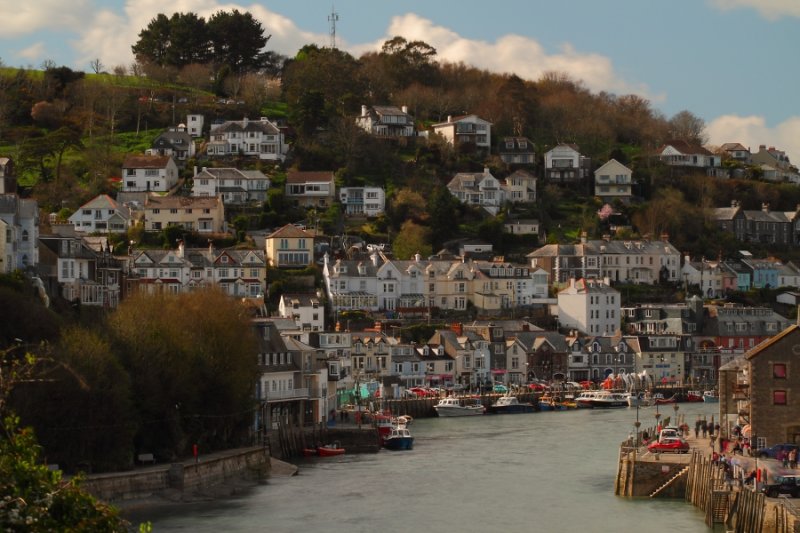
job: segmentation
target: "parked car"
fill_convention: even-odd
[[[770,447],[759,449],[757,453],[758,457],[765,458],[782,459],[784,455],[788,453],[793,449],[797,450],[800,447],[796,444],[788,443],[783,443],[781,444],[776,444]]]
[[[690,449],[689,443],[682,439],[674,437],[665,437],[656,441],[655,441],[648,445],[648,451],[655,453],[688,453]]]
[[[796,475],[780,475],[775,476],[774,481],[763,486],[762,491],[769,497],[777,497],[781,494],[787,494],[794,498],[800,497],[800,476]]]

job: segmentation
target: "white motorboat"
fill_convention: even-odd
[[[601,391],[591,391],[594,393],[579,396],[576,400],[580,407],[603,408],[624,407],[628,406],[628,399],[624,393],[612,392],[603,390]]]
[[[713,390],[708,390],[703,393],[703,401],[707,403],[719,403],[719,395],[717,391]]]
[[[447,397],[441,399],[434,407],[439,417],[450,417],[465,416],[480,415],[484,414],[486,409],[482,404],[479,398],[465,398]]]
[[[649,393],[643,392],[631,392],[625,394],[627,400],[627,404],[632,407],[645,407],[653,405],[653,399]]]

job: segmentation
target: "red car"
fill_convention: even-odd
[[[648,451],[655,453],[688,453],[690,449],[689,444],[683,439],[672,437],[665,437],[648,445]]]

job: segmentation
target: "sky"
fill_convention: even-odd
[[[267,48],[291,57],[303,44],[329,45],[331,41],[329,17],[336,11],[336,47],[356,55],[379,49],[384,41],[399,34],[408,40],[422,40],[436,48],[439,61],[461,62],[494,72],[511,73],[535,81],[545,72],[560,71],[582,81],[591,91],[641,95],[668,118],[685,109],[705,120],[711,145],[738,141],[755,152],[761,144],[784,150],[796,166],[800,160],[800,108],[797,97],[800,77],[796,55],[800,49],[800,0],[674,0],[667,2],[644,0],[499,0],[491,3],[484,0],[335,0],[275,0],[267,2],[246,2],[211,0],[0,0],[3,28],[0,32],[0,61],[7,66],[39,68],[45,60],[89,73],[91,60],[100,59],[107,70],[134,62],[131,49],[142,29],[159,13],[192,12],[207,18],[218,10],[250,11],[272,37]]]

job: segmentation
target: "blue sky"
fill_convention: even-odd
[[[356,55],[379,47],[383,41],[395,35],[426,41],[437,49],[439,60],[460,61],[493,71],[514,73],[535,81],[545,71],[562,71],[583,82],[590,90],[643,96],[668,117],[685,109],[705,119],[712,144],[741,142],[755,151],[761,143],[785,150],[795,165],[800,161],[800,113],[796,97],[800,73],[794,57],[800,47],[800,0],[673,0],[667,3],[636,0],[502,0],[495,2],[464,0],[453,2],[441,0],[337,0],[337,46]],[[130,48],[141,29],[160,12],[194,12],[207,17],[215,11],[235,8],[250,11],[273,36],[268,47],[289,56],[305,43],[328,44],[332,3],[327,0],[278,0],[252,3],[222,2],[218,0],[70,0],[0,0],[0,13],[4,14],[4,28],[0,33],[0,58],[6,65],[39,67],[45,59],[87,72],[91,60],[98,57],[107,68],[132,63]]]

